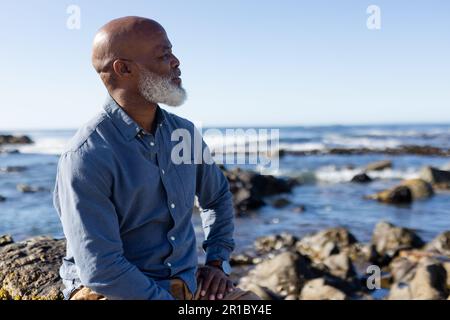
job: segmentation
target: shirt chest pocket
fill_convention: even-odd
[[[194,204],[195,195],[196,189],[196,164],[180,164],[178,165],[173,165],[172,170],[174,170],[176,174],[177,181],[175,183],[179,184],[183,192],[182,198],[183,198],[185,204],[188,208],[192,208]]]

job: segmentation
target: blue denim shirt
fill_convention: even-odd
[[[198,261],[195,232],[191,221],[195,194],[203,210],[202,219],[206,239],[202,244],[206,254],[206,261],[221,259],[227,261],[234,247],[233,234],[234,229],[232,199],[227,180],[215,163],[186,163],[176,164],[171,161],[171,150],[181,141],[172,141],[171,134],[176,129],[185,129],[193,136],[196,129],[191,122],[168,112],[158,107],[155,119],[157,126],[154,136],[142,130],[113,99],[109,98],[102,112],[88,123],[78,130],[59,160],[53,200],[67,240],[67,253],[59,270],[65,286],[64,295],[66,299],[81,284],[110,299],[174,299],[169,292],[171,278],[180,278],[186,282],[191,292],[196,292],[196,273]],[[210,155],[208,147],[201,138],[201,148]]]

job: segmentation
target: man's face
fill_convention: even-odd
[[[140,54],[136,57],[135,62],[137,66],[138,78],[138,89],[140,94],[148,101],[154,103],[162,103],[171,106],[179,106],[186,100],[186,93],[182,86],[182,82],[180,77],[181,73],[179,68],[180,62],[172,52],[172,46],[165,33],[162,29],[158,34],[153,33],[146,43],[139,50]]]

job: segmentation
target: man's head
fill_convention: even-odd
[[[172,53],[172,46],[163,27],[155,21],[139,17],[123,17],[109,22],[100,29],[94,38],[92,57],[92,63],[110,93],[120,91],[130,96],[140,96],[151,103],[161,103],[173,106],[180,106],[186,98],[186,93],[181,85],[179,61]]]

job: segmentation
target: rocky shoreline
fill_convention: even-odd
[[[282,234],[263,237],[256,240],[252,249],[232,256],[233,273],[232,278],[234,282],[243,288],[252,290],[264,299],[271,300],[340,300],[357,299],[371,300],[378,298],[393,300],[426,299],[450,299],[450,231],[443,232],[427,244],[412,230],[396,226],[383,221],[376,225],[370,243],[360,243],[347,229],[339,227],[326,229],[299,239],[293,234]],[[61,261],[65,253],[65,240],[46,237],[35,237],[15,244],[10,236],[1,236],[0,241],[0,299],[31,300],[58,300],[63,298],[61,293],[62,285],[58,272]],[[381,297],[376,295],[383,288],[386,295]],[[369,271],[380,270],[379,277]]]

